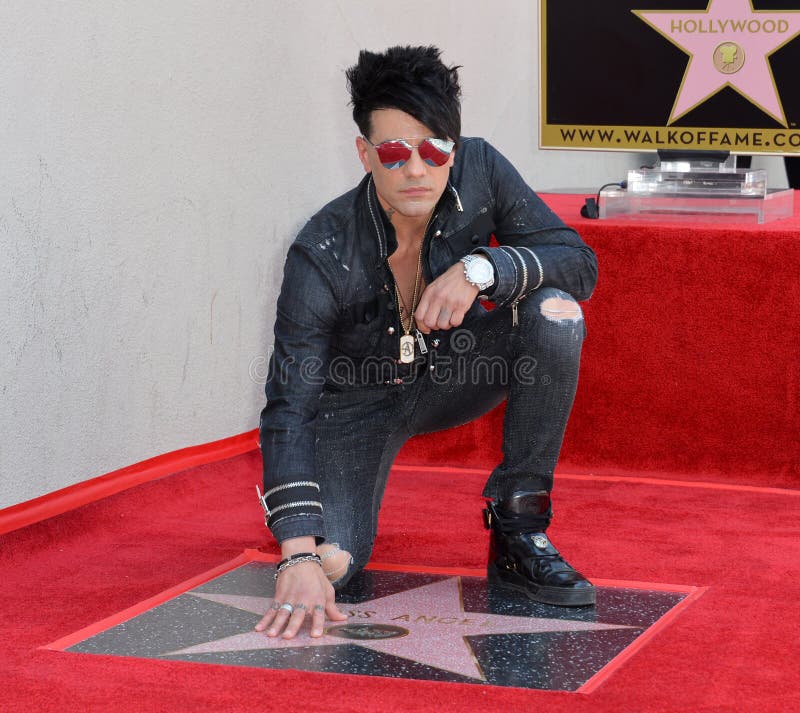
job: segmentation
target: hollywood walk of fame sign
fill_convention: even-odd
[[[743,153],[800,153],[800,87],[795,78],[800,59],[800,3],[777,0],[645,0],[595,2],[591,0],[541,0],[541,145],[547,147],[626,149],[676,149],[721,150]]]
[[[274,563],[252,561],[240,563],[230,571],[149,607],[140,607],[135,617],[126,613],[50,646],[65,651],[275,668],[281,668],[559,690],[583,689],[622,652],[644,639],[643,635],[689,600],[692,591],[686,588],[653,591],[622,587],[600,587],[597,607],[565,608],[533,603],[523,596],[490,587],[482,576],[367,570],[356,577],[336,599],[349,618],[346,622],[329,622],[323,637],[311,639],[307,626],[293,639],[271,638],[252,629],[272,603]]]

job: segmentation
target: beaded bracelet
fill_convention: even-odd
[[[284,570],[299,563],[312,561],[322,566],[321,560],[320,556],[315,553],[307,552],[300,552],[280,561],[277,566],[275,574],[275,579],[277,580],[279,574]]]

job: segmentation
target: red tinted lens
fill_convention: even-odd
[[[426,139],[419,145],[418,149],[420,157],[428,163],[437,166],[443,166],[449,159],[454,144],[450,141],[435,139]]]
[[[375,148],[380,161],[386,168],[393,168],[402,166],[411,156],[412,150],[402,142],[396,141],[389,141],[376,145]]]

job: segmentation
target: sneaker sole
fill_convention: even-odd
[[[571,590],[565,590],[560,588],[543,586],[537,587],[520,577],[516,577],[511,573],[502,572],[490,564],[487,570],[487,577],[489,582],[503,588],[523,593],[531,600],[541,603],[559,606],[590,606],[596,604],[596,590],[594,586]]]

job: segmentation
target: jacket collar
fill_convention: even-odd
[[[397,245],[393,227],[379,201],[373,178],[370,173],[367,180],[366,201],[371,221],[374,227],[378,248],[379,258],[381,263],[396,249]],[[464,208],[457,190],[449,179],[447,185],[434,210],[434,214],[439,213],[446,209],[455,209],[459,212],[463,212]]]

